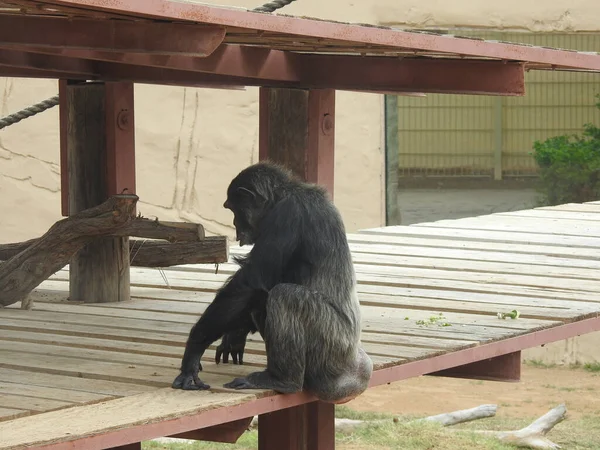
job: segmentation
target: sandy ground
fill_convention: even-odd
[[[584,416],[600,415],[600,374],[587,372],[582,369],[554,368],[541,368],[524,365],[520,382],[497,382],[423,376],[373,388],[346,405],[350,408],[361,411],[386,412],[402,415],[434,415],[478,406],[482,404],[498,404],[498,417],[517,417],[521,418],[541,416],[560,403],[565,403],[570,417],[574,419]]]
[[[445,219],[452,219],[482,215],[500,212],[528,209],[534,207],[538,194],[534,189],[413,189],[399,191],[399,205],[401,213],[401,225],[408,225],[421,222],[427,222]]]

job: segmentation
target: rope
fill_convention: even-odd
[[[253,9],[253,11],[271,13],[286,6],[295,1],[296,0],[273,0],[270,2],[266,3],[263,5]]]
[[[21,121],[22,120],[33,116],[60,104],[58,95],[33,105],[15,113],[0,119],[0,130]],[[273,0],[252,10],[259,13],[260,12],[271,13],[284,7],[297,0]]]
[[[57,95],[41,102],[33,105],[15,113],[0,119],[0,129],[4,128],[19,122],[22,120],[33,116],[51,108],[59,104],[59,96]]]

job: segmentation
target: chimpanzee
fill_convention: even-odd
[[[245,257],[236,259],[240,269],[229,278],[190,332],[181,364],[181,372],[173,382],[173,387],[191,390],[211,388],[200,380],[198,373],[202,369],[200,359],[209,345],[223,337],[216,354],[216,362],[230,354],[241,364],[247,333],[259,331],[266,344],[267,370],[252,373],[243,378],[236,378],[223,387],[238,389],[272,389],[281,393],[292,393],[306,390],[325,402],[344,403],[359,395],[366,389],[372,373],[372,361],[360,346],[361,317],[356,290],[356,278],[343,222],[339,213],[322,187],[300,181],[284,168],[269,162],[259,162],[241,171],[229,185],[224,207],[233,211],[237,239],[242,245],[254,245]]]

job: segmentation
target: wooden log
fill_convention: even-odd
[[[133,217],[138,197],[134,195],[118,195],[110,198],[98,206],[80,212],[57,222],[39,239],[22,251],[8,260],[0,264],[0,305],[6,306],[26,299],[29,293],[52,274],[64,267],[74,255],[90,241],[100,236],[109,234],[128,223]]]
[[[114,236],[126,236],[139,237],[151,239],[162,239],[173,243],[180,242],[198,242],[205,238],[205,232],[204,228],[201,224],[177,222],[167,222],[137,217],[109,235]],[[35,238],[24,242],[16,243],[0,244],[0,261],[7,260],[11,258],[32,245],[40,239]],[[213,242],[207,244],[212,250],[216,244]]]
[[[130,265],[140,267],[167,267],[185,264],[214,264],[227,262],[229,258],[229,248],[226,236],[205,237],[199,242],[184,242],[170,243],[159,241],[129,240]],[[40,240],[34,239],[21,243],[0,245],[0,261],[10,259]],[[121,233],[125,230],[117,230],[116,234]]]
[[[179,242],[197,242],[205,239],[205,232],[204,228],[201,224],[181,222],[170,222],[148,219],[139,217],[115,233],[116,236],[124,236],[139,237],[153,239],[160,239],[168,241],[172,243]]]
[[[561,404],[550,411],[526,427],[519,430],[507,431],[477,430],[477,433],[488,435],[496,437],[500,441],[518,447],[534,449],[557,449],[561,447],[544,436],[557,424],[565,419],[567,410],[565,405]]]
[[[214,237],[209,237],[197,242],[190,242],[168,243],[156,241],[131,240],[130,243],[131,265],[142,267],[167,267],[176,265],[191,264],[200,264],[223,263],[227,262],[229,257],[227,239],[225,236],[216,236]]]

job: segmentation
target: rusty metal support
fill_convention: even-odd
[[[176,434],[168,437],[194,440],[198,440],[225,443],[236,443],[239,438],[248,428],[252,420],[252,417],[248,417],[230,422],[224,423],[210,427],[192,431]]]
[[[438,35],[426,33],[417,33],[383,27],[366,27],[353,24],[315,20],[301,17],[268,15],[194,2],[175,2],[168,0],[135,0],[112,2],[104,0],[45,0],[54,5],[81,8],[87,7],[93,10],[121,14],[132,14],[141,17],[200,22],[250,30],[256,35],[270,35],[276,38],[278,34],[304,36],[310,36],[325,41],[344,41],[358,44],[363,48],[381,46],[402,49],[459,55],[495,58],[507,61],[528,61],[550,66],[600,70],[600,59],[593,53],[583,53],[497,42],[488,42],[472,39],[453,39],[446,35]]]
[[[325,186],[333,199],[334,185],[334,146],[335,124],[335,90],[309,90],[262,88],[260,92],[259,121],[259,156],[261,160],[268,159],[286,166],[301,178],[307,181]]]
[[[473,379],[493,381],[500,381],[515,382],[520,381],[521,369],[521,352],[517,351],[504,355],[502,355],[440,371],[434,372],[427,375],[436,376]]]
[[[106,450],[141,450],[142,448],[141,443],[131,443],[133,444],[121,445],[123,446],[113,447]]]
[[[311,403],[260,415],[258,421],[259,443],[259,450],[333,450],[335,446],[335,419],[334,415],[335,409],[334,405],[320,402]]]
[[[332,56],[295,54],[281,51],[224,44],[211,55],[205,58],[177,55],[168,57],[148,54],[23,46],[0,49],[0,65],[30,69],[60,71],[99,79],[188,85],[205,81],[211,81],[243,86],[262,86],[310,89],[323,89],[327,88],[352,91],[368,90],[372,92],[397,92],[458,93],[516,95],[524,95],[524,69],[521,63],[504,63],[497,61],[476,61],[445,59],[429,60],[408,58],[401,60],[385,57]]]
[[[112,51],[149,52],[155,55],[190,54],[201,56],[210,55],[222,42],[225,36],[225,28],[218,26],[200,26],[191,24],[138,21],[81,19],[67,18],[0,15],[0,45],[30,45],[51,48],[65,48]]]

